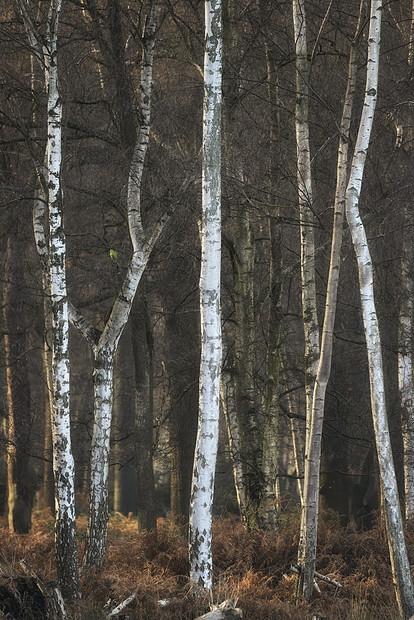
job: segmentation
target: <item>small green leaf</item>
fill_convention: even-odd
[[[109,254],[111,259],[116,261],[117,259],[117,253],[114,249],[110,249]]]

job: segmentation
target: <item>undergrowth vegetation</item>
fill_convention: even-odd
[[[322,574],[333,578],[345,586],[341,590],[319,580],[321,593],[316,593],[311,605],[292,606],[295,577],[289,567],[296,562],[299,522],[293,517],[282,525],[278,533],[249,532],[234,518],[222,518],[215,521],[213,544],[215,583],[214,603],[230,597],[241,608],[245,619],[305,620],[317,613],[331,620],[391,620],[398,619],[384,528],[380,521],[372,530],[361,532],[341,528],[335,516],[327,514],[320,522],[318,551],[316,568]],[[138,535],[135,520],[116,514],[109,519],[108,552],[103,571],[99,574],[89,574],[82,577],[83,600],[73,603],[69,610],[70,619],[99,620],[108,614],[107,602],[111,599],[109,610],[135,592],[137,598],[123,611],[122,619],[192,619],[208,610],[209,602],[197,596],[188,583],[187,542],[179,528],[167,520],[160,520],[157,537],[151,534]],[[17,574],[19,561],[23,559],[46,580],[55,581],[53,534],[53,519],[47,512],[37,512],[35,516],[31,535],[10,535],[5,521],[0,522],[0,560],[2,576],[10,577]],[[78,523],[80,557],[82,553],[87,520],[80,516]],[[414,527],[407,528],[407,544],[410,558],[414,558]],[[158,601],[167,601],[164,606]]]

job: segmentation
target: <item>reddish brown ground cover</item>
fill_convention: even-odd
[[[218,519],[214,526],[215,598],[218,603],[229,597],[242,609],[245,619],[259,620],[274,619],[281,620],[310,618],[314,612],[333,620],[389,620],[398,619],[385,534],[381,521],[370,531],[360,532],[340,528],[335,516],[326,514],[320,525],[317,570],[343,584],[344,589],[340,590],[320,581],[321,594],[316,594],[311,605],[296,607],[291,603],[295,578],[288,568],[295,563],[298,539],[298,518],[290,515],[277,533],[248,532],[233,518]],[[70,618],[91,620],[105,618],[104,606],[110,598],[115,606],[136,591],[136,599],[124,612],[123,618],[156,620],[161,619],[191,619],[208,610],[208,601],[196,598],[188,582],[187,544],[179,529],[167,520],[159,522],[158,536],[137,534],[135,521],[115,514],[110,521],[107,557],[103,571],[97,575],[87,575],[82,578],[83,599],[70,607]],[[3,574],[16,574],[19,560],[24,559],[47,580],[55,579],[53,540],[53,520],[49,514],[42,512],[35,515],[32,534],[23,536],[11,535],[7,529],[5,520],[0,522],[0,565]],[[410,559],[414,559],[414,527],[407,527],[407,541]],[[79,549],[81,556],[86,526],[85,517],[79,519]],[[169,598],[169,605],[164,609],[157,602]]]

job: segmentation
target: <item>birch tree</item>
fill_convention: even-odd
[[[404,537],[400,506],[389,432],[386,405],[381,343],[374,294],[373,267],[365,231],[358,208],[364,169],[373,121],[377,97],[382,4],[380,0],[372,0],[368,41],[368,60],[364,102],[346,194],[346,216],[350,229],[358,266],[362,316],[367,347],[372,412],[380,474],[382,498],[382,507],[386,525],[389,550],[395,590],[400,613],[405,618],[409,618],[414,612],[414,591]]]
[[[42,245],[42,253],[48,246],[48,275],[50,291],[52,322],[52,387],[53,399],[52,418],[53,466],[55,485],[55,532],[57,573],[63,593],[68,596],[77,597],[79,593],[79,578],[77,556],[74,485],[74,464],[71,446],[70,427],[69,368],[68,335],[69,328],[65,262],[66,248],[64,229],[61,181],[62,147],[62,103],[59,90],[58,69],[58,29],[62,0],[50,0],[45,38],[40,34],[33,19],[33,8],[30,0],[19,0],[19,5],[32,50],[43,70],[47,95],[47,136],[44,168],[37,163],[37,168],[47,199],[49,230],[49,242],[46,246],[46,237],[41,230],[36,230],[36,234],[43,236]],[[35,214],[36,225],[40,223],[39,213]]]
[[[297,175],[300,217],[301,251],[302,305],[302,311],[305,339],[305,380],[306,402],[306,432],[305,459],[307,457],[313,393],[313,389],[316,377],[320,352],[319,337],[319,330],[316,300],[315,264],[314,220],[308,115],[309,105],[309,90],[308,81],[309,73],[307,51],[306,21],[304,0],[293,0],[293,16],[296,58],[296,101],[295,122],[297,153]]]
[[[200,282],[201,348],[199,391],[199,420],[193,471],[192,492],[190,506],[189,550],[190,564],[190,579],[204,589],[212,591],[212,510],[219,423],[220,383],[221,359],[222,353],[220,299],[221,237],[221,109],[222,43],[221,0],[206,0],[205,5],[204,99],[203,114],[202,181],[201,265]]]
[[[321,443],[324,414],[326,390],[330,375],[332,355],[333,334],[335,319],[340,267],[340,259],[347,178],[348,150],[351,121],[357,71],[356,43],[359,37],[364,0],[362,0],[356,34],[350,50],[348,81],[340,128],[340,138],[338,150],[337,173],[332,241],[321,349],[313,395],[307,457],[305,464],[300,540],[298,552],[298,564],[300,568],[296,596],[309,601],[312,595],[316,554],[319,502]]]
[[[159,219],[148,238],[145,232],[141,215],[141,193],[143,172],[149,141],[153,63],[158,5],[158,1],[154,0],[150,6],[143,36],[143,50],[140,87],[141,102],[139,110],[141,122],[130,165],[127,193],[127,212],[129,233],[132,245],[132,254],[122,286],[115,300],[108,319],[101,333],[97,331],[87,319],[71,304],[70,309],[70,316],[73,323],[81,332],[92,347],[94,358],[94,420],[91,451],[91,464],[89,512],[86,546],[83,561],[84,567],[101,567],[106,551],[108,513],[108,471],[113,398],[113,374],[115,353],[124,328],[129,318],[134,297],[151,252],[169,217],[169,212]]]

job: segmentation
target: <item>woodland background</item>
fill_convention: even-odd
[[[283,528],[300,504],[298,482],[303,474],[300,453],[296,460],[292,430],[303,440],[305,419],[303,329],[301,309],[300,248],[295,130],[295,52],[290,1],[225,3],[223,92],[227,128],[223,140],[223,189],[222,318],[224,342],[223,377],[240,383],[240,338],[247,321],[250,337],[243,350],[247,397],[261,425],[265,425],[270,383],[277,392],[277,453],[278,507]],[[188,518],[193,455],[197,427],[199,358],[200,170],[204,4],[198,0],[162,1],[156,33],[150,142],[145,168],[142,203],[144,224],[150,228],[168,208],[173,213],[151,255],[117,353],[110,467],[111,484],[110,509],[131,519],[152,500],[142,476],[135,477],[134,456],[144,449],[137,421],[137,395],[148,372],[151,396],[146,414],[154,431],[149,439],[155,474],[156,514],[177,525],[177,538]],[[141,40],[145,2],[68,0],[63,3],[59,34],[59,70],[64,120],[64,154],[63,175],[69,299],[100,329],[122,282],[131,251],[126,220],[125,198],[131,152],[136,139]],[[48,393],[43,354],[45,332],[41,270],[33,238],[32,210],[37,180],[32,158],[44,149],[46,105],[42,77],[32,65],[21,17],[14,3],[5,1],[1,9],[0,128],[0,259],[4,265],[0,282],[2,304],[0,365],[2,433],[0,437],[0,510],[7,514],[8,388],[7,367],[21,386],[22,449],[27,456],[27,510],[53,507]],[[402,237],[412,238],[412,202],[413,188],[412,143],[413,75],[407,61],[412,26],[411,1],[395,0],[384,5],[378,102],[360,203],[375,270],[375,290],[382,338],[389,418],[397,476],[403,493],[402,411],[398,386],[398,330],[401,299]],[[339,513],[334,528],[368,529],[375,523],[371,512],[379,508],[376,455],[373,435],[365,341],[362,325],[355,258],[349,234],[345,226],[331,377],[327,393],[322,450],[322,495],[324,508]],[[318,303],[322,322],[329,259],[339,126],[347,77],[349,46],[354,35],[360,2],[319,1],[306,3],[310,68],[309,117],[313,179]],[[73,327],[70,334],[72,440],[74,446],[78,515],[87,510],[90,442],[93,422],[92,355],[87,344]],[[221,426],[214,513],[222,516],[238,512],[224,415]],[[357,129],[364,87],[367,31],[361,37],[357,97],[352,128]],[[268,89],[269,57],[274,69],[271,98]],[[239,256],[249,249],[247,273]],[[46,19],[40,2],[37,19]],[[272,370],[269,352],[278,360]],[[277,133],[269,132],[276,116]],[[276,317],[279,333],[271,334]],[[16,284],[10,297],[10,281]]]

